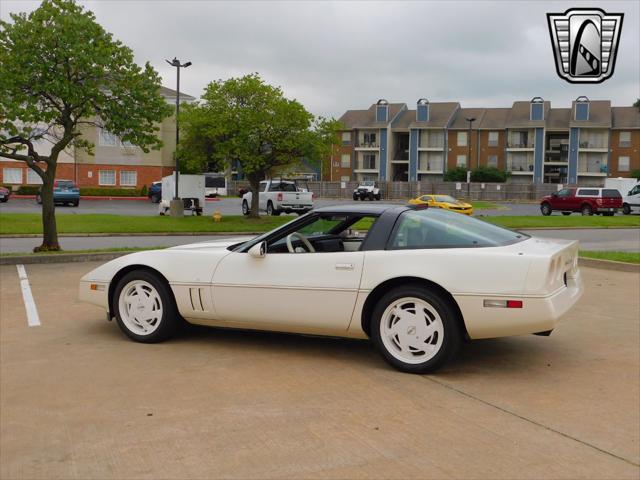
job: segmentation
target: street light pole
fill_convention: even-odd
[[[182,64],[175,56],[172,61],[166,60],[167,63],[172,66],[177,68],[177,83],[176,106],[176,144],[174,153],[175,161],[175,186],[174,197],[171,203],[170,211],[172,216],[182,216],[184,208],[179,196],[179,160],[177,152],[179,141],[179,122],[180,100],[180,69],[189,67],[192,63],[188,62]]]
[[[468,136],[467,141],[468,148],[467,163],[467,190],[468,190],[467,194],[469,197],[470,191],[470,175],[471,153],[471,141],[472,127],[472,123],[476,120],[475,117],[467,117],[465,120],[469,122]]]

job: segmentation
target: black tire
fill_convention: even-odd
[[[581,208],[581,214],[584,216],[591,216],[593,213],[592,207],[588,204],[584,204]]]
[[[353,196],[353,200],[356,201],[358,200],[358,195],[354,194]]]
[[[435,371],[451,359],[457,351],[460,345],[462,337],[457,318],[457,312],[450,302],[437,293],[419,285],[410,285],[412,284],[392,289],[379,299],[372,313],[370,328],[372,342],[383,357],[390,365],[404,372],[409,373],[421,374]],[[382,316],[389,305],[405,297],[412,297],[420,299],[431,305],[436,311],[442,320],[443,332],[443,338],[441,346],[436,354],[424,362],[415,364],[402,361],[389,351],[382,340],[381,327]]]
[[[8,197],[6,197],[0,200],[1,203],[6,203],[8,201]]]
[[[280,212],[274,208],[273,203],[270,201],[268,201],[266,211],[267,215],[272,216],[278,216],[282,213]]]
[[[622,212],[624,215],[628,215],[631,214],[631,209],[630,205],[625,203],[622,208]],[[7,199],[3,200],[6,201],[6,200]]]
[[[360,196],[360,201],[364,201],[365,200],[365,196],[363,195]]]
[[[42,204],[42,198],[40,194],[37,194],[36,196],[36,200],[37,204]]]
[[[183,321],[180,317],[178,312],[173,294],[167,284],[155,274],[146,270],[135,270],[128,273],[122,277],[116,286],[111,301],[111,305],[112,311],[115,315],[117,323],[123,333],[133,340],[142,343],[156,343],[161,342],[170,338],[174,335]],[[127,284],[135,280],[142,280],[150,284],[155,288],[159,295],[163,312],[161,317],[159,326],[151,333],[147,335],[140,335],[128,328],[121,318],[121,313],[119,307],[119,299],[123,289]]]
[[[562,212],[562,215],[567,216],[571,215],[572,212]]]
[[[376,201],[380,201],[381,199],[381,194],[379,193],[375,195],[375,199]]]
[[[78,199],[77,201],[75,201],[71,204],[75,207],[78,207],[80,202]]]
[[[159,195],[155,194],[151,196],[151,202],[156,204],[160,202],[161,198]]]
[[[540,209],[543,216],[547,216],[551,215],[552,211],[553,211],[550,204],[546,202],[544,202],[543,204],[542,202]]]
[[[248,204],[249,203],[245,200],[243,200],[242,205],[242,212],[244,216],[248,216],[250,212]]]

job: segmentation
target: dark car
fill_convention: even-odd
[[[151,182],[153,183],[149,186],[148,193],[148,197],[152,203],[159,203],[162,197],[162,181]]]
[[[601,214],[604,216],[613,216],[618,210],[622,208],[622,198],[619,191],[615,189],[603,188],[583,187],[565,188],[541,199],[540,208],[543,215],[549,215],[554,211],[560,211],[564,215],[569,215],[573,212],[579,212],[583,215]]]
[[[10,196],[10,190],[7,188],[0,186],[0,202],[4,203],[8,201]]]
[[[60,180],[54,180],[53,196],[54,204],[57,203],[65,205],[71,204],[76,207],[80,204],[80,188],[71,180],[58,179]],[[36,197],[37,203],[42,204],[41,187]]]

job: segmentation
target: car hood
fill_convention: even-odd
[[[167,250],[219,250],[228,248],[230,246],[250,240],[254,236],[240,236],[236,237],[228,238],[217,240],[212,240],[176,246],[168,248]]]

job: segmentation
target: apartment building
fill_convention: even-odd
[[[459,103],[449,102],[432,103],[425,99],[419,99],[414,110],[401,103],[390,103],[382,99],[365,110],[348,110],[339,120],[346,126],[342,134],[342,144],[335,147],[329,169],[323,169],[323,180],[357,180],[416,181],[441,180],[446,171],[458,167],[471,170],[483,166],[495,167],[510,172],[510,183],[551,183],[601,185],[606,177],[629,175],[632,170],[640,169],[640,111],[634,107],[612,107],[610,101],[578,97],[569,108],[552,108],[551,103],[539,97],[527,101],[515,101],[510,108],[462,108]]]
[[[146,153],[139,148],[98,127],[86,125],[81,128],[83,138],[94,144],[94,154],[90,155],[86,150],[76,149],[69,149],[60,155],[56,172],[57,178],[74,180],[81,187],[139,188],[172,173],[174,169],[175,133],[176,129],[175,115],[171,115],[158,124],[158,135],[164,144],[160,150],[152,150]],[[24,162],[5,159],[0,160],[0,183],[12,186],[41,184],[41,179]],[[177,91],[162,86],[160,92],[169,105],[175,105]],[[41,154],[48,154],[51,146],[42,140],[36,147]],[[193,102],[195,98],[181,92],[181,102]]]

